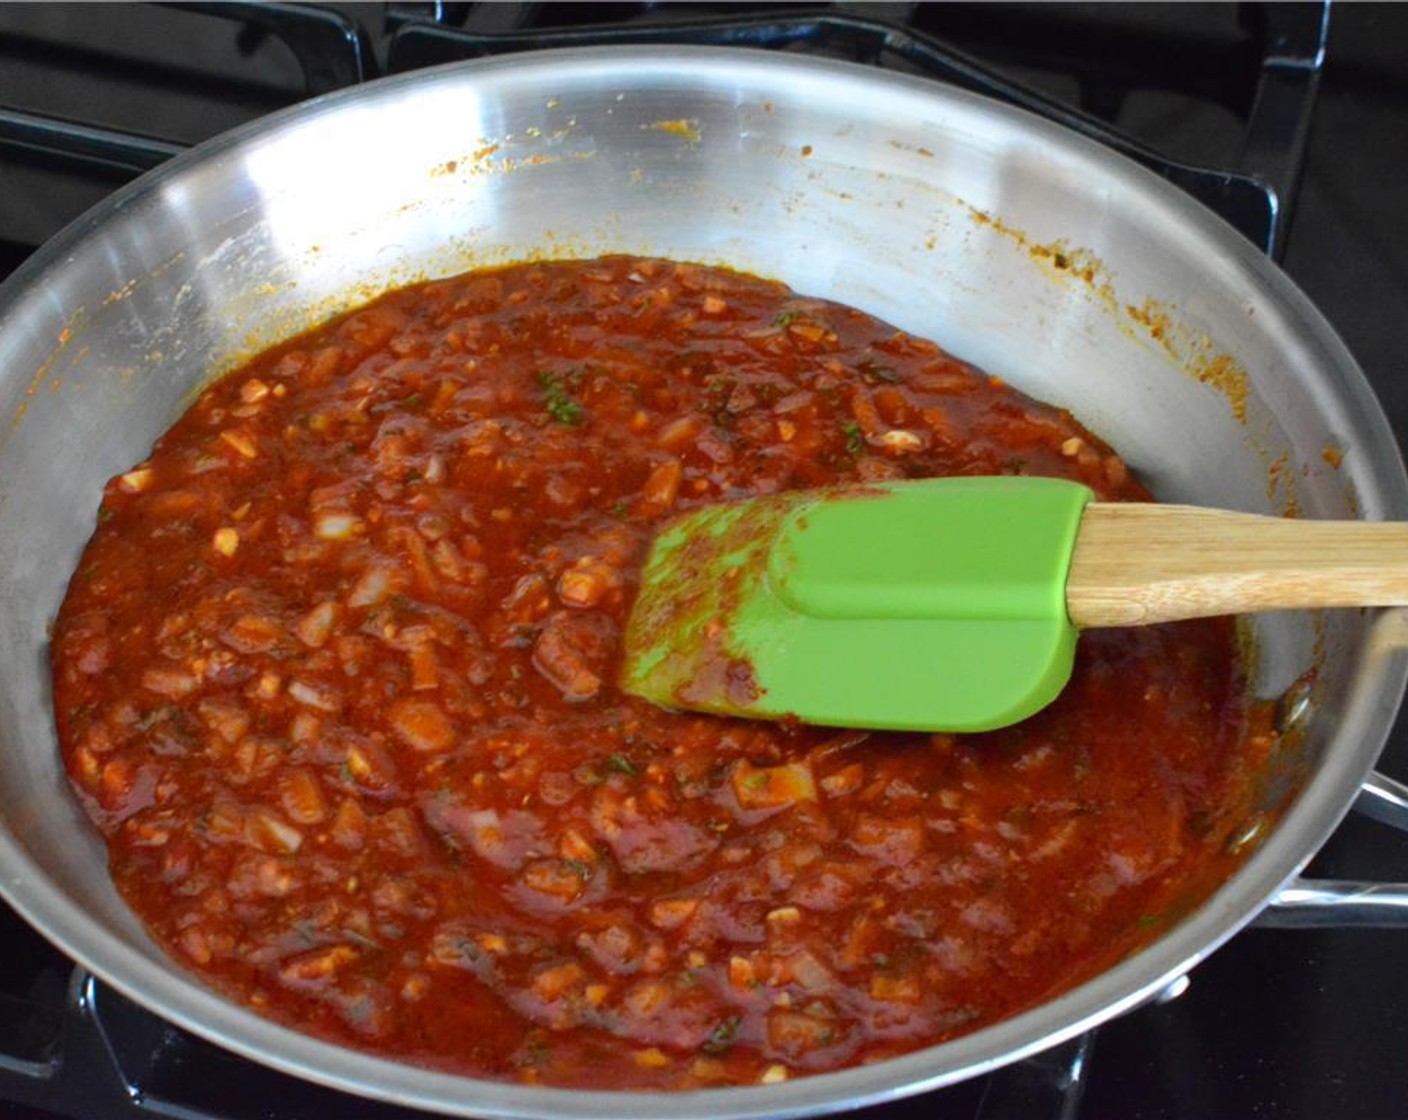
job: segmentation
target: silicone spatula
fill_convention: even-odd
[[[1263,610],[1408,604],[1408,524],[1284,519],[1178,505],[1094,502],[1091,490],[1063,480],[1021,477],[962,477],[783,493],[701,508],[666,523],[653,542],[625,634],[622,687],[667,708],[848,727],[940,731],[982,731],[1018,722],[1053,701],[1070,677],[1078,630]]]

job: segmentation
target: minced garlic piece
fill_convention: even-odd
[[[229,527],[222,527],[214,533],[212,542],[214,550],[227,557],[232,557],[238,549],[240,538],[238,531]]]

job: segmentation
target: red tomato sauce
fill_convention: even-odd
[[[676,510],[780,489],[900,477],[1018,472],[1078,479],[1107,501],[1147,497],[1116,456],[1072,418],[865,314],[735,272],[616,256],[501,268],[405,289],[265,354],[210,387],[139,465],[108,484],[98,523],[54,628],[52,658],[61,746],[74,789],[107,841],[116,886],[178,963],[234,998],[287,1025],[386,1056],[479,1076],[592,1087],[685,1087],[773,1081],[905,1053],[1010,1016],[1094,975],[1165,929],[1231,868],[1230,842],[1271,739],[1246,694],[1232,627],[1224,620],[1082,636],[1074,681],[1054,707],[1007,731],[971,737],[872,734],[665,713],[615,688],[618,641],[653,524]]]

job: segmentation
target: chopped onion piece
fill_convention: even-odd
[[[145,671],[142,676],[142,685],[149,690],[171,699],[182,697],[195,690],[199,682],[197,677],[185,671],[173,668],[156,667]]]
[[[374,567],[367,571],[353,588],[348,600],[349,605],[356,608],[376,606],[388,599],[393,591],[391,574],[386,568]]]
[[[606,593],[616,582],[614,571],[608,566],[593,560],[584,560],[563,573],[559,578],[557,588],[558,596],[565,605],[580,608],[588,608],[597,605]]]
[[[883,433],[880,438],[881,443],[890,450],[903,453],[923,450],[924,440],[917,434],[911,431],[903,429],[892,429]]]
[[[453,728],[445,714],[434,704],[426,700],[412,699],[402,699],[391,705],[390,720],[392,729],[406,744],[419,751],[436,752],[447,750],[454,744],[456,736]]]
[[[362,530],[362,523],[355,515],[344,512],[321,513],[314,519],[314,532],[317,537],[326,540],[347,540]]]
[[[320,603],[307,613],[294,627],[295,634],[307,645],[313,648],[319,648],[325,644],[331,633],[336,617],[336,604],[330,600]]]
[[[746,809],[778,809],[801,800],[815,800],[817,795],[815,784],[810,768],[806,763],[793,763],[770,767],[755,767],[745,761],[736,766],[732,775],[732,786],[740,806]]]
[[[334,690],[322,685],[315,685],[299,680],[293,680],[288,687],[288,694],[299,703],[327,712],[336,712],[342,708],[342,699]]]
[[[269,385],[258,378],[251,378],[242,385],[240,391],[240,399],[247,404],[256,403],[266,398],[270,392]]]
[[[248,459],[255,459],[258,453],[256,443],[245,433],[236,429],[227,429],[220,433],[220,440],[232,448],[242,457]]]
[[[253,846],[274,854],[293,854],[302,845],[303,837],[299,830],[280,819],[268,810],[256,810],[246,820],[246,838]]]

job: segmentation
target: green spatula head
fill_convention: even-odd
[[[1052,701],[1070,676],[1077,633],[1066,612],[1065,584],[1082,510],[1094,495],[1083,486],[1055,479],[988,477],[926,480],[786,493],[704,508],[667,523],[654,542],[625,635],[622,686],[664,707],[837,726],[932,731],[983,731],[1019,721]]]

